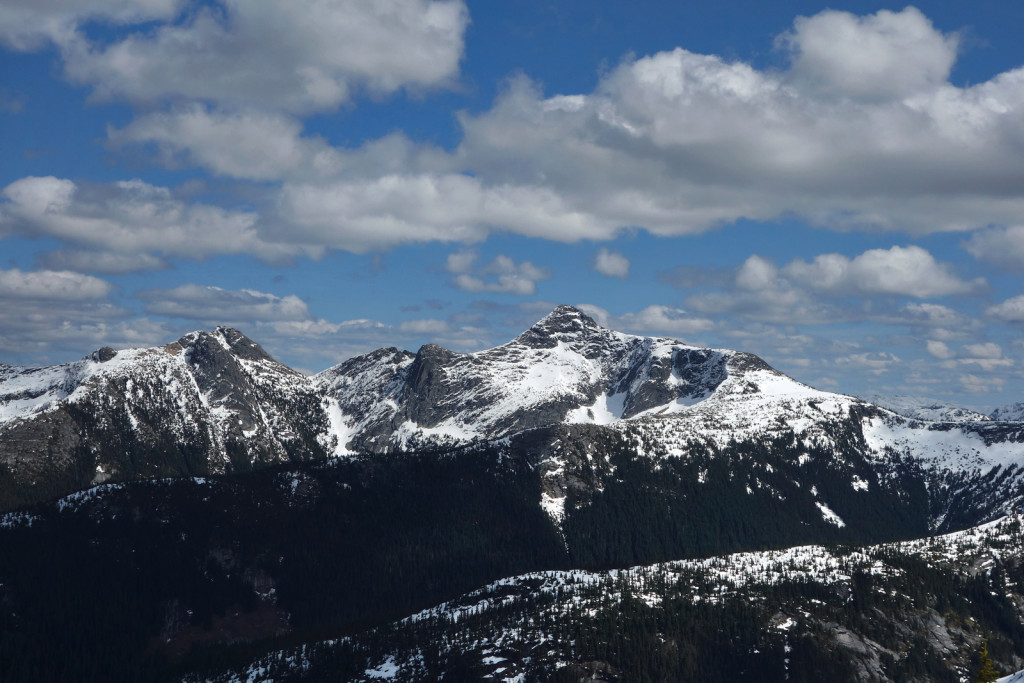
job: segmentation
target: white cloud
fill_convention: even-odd
[[[40,11],[58,27],[44,33],[62,47],[68,77],[93,86],[97,98],[123,98],[138,104],[158,104],[168,100],[201,100],[235,107],[255,105],[297,112],[327,111],[351,100],[354,90],[365,90],[374,95],[390,94],[401,88],[422,89],[449,85],[457,75],[469,13],[462,0],[297,0],[284,4],[271,0],[224,0],[216,6],[198,6],[175,21],[164,21],[103,45],[89,43],[75,28],[93,14],[82,2],[69,11]],[[177,16],[168,10],[178,4],[151,0],[152,11],[130,14],[127,19],[171,19]],[[25,50],[39,43],[22,37],[27,29],[16,33],[6,42]],[[17,16],[19,27],[28,23],[32,14],[21,11]],[[112,5],[140,4],[107,2]]]
[[[954,360],[946,360],[943,365],[949,369],[961,366],[968,365],[975,366],[987,372],[992,372],[1001,368],[1013,367],[1014,363],[1011,359],[1004,358],[1002,349],[998,344],[991,342],[965,344],[960,350],[959,357]]]
[[[331,169],[337,164],[337,154],[320,138],[301,138],[302,125],[293,118],[285,115],[256,111],[226,113],[213,111],[202,105],[195,104],[168,112],[151,113],[135,119],[123,129],[109,129],[108,137],[113,145],[118,147],[133,144],[154,144],[164,165],[173,166],[186,163],[207,168],[218,175],[257,180],[272,180],[293,174],[301,168],[308,174]]]
[[[801,22],[795,35],[804,48],[788,71],[760,71],[743,63],[677,49],[625,62],[605,75],[593,93],[547,97],[527,79],[515,79],[489,112],[461,116],[465,137],[457,154],[476,176],[494,184],[546,183],[571,207],[585,207],[598,225],[641,226],[657,234],[693,234],[741,218],[768,220],[789,212],[819,225],[839,229],[871,228],[925,233],[1013,222],[1024,212],[1024,194],[1016,181],[1024,171],[1024,159],[1013,151],[1024,132],[1024,69],[1006,72],[986,82],[962,89],[945,81],[955,49],[955,37],[940,35],[916,10],[880,14],[858,21],[831,11]],[[850,39],[836,46],[828,64],[813,45],[829,42],[835,18],[854,25]],[[868,102],[839,96],[809,83],[807,70],[813,62],[834,86],[860,93]],[[886,74],[881,93],[871,82],[873,72]]]
[[[928,353],[937,358],[942,359],[951,359],[955,354],[953,350],[948,345],[941,341],[937,340],[927,340],[926,346]]]
[[[927,302],[911,302],[900,309],[898,317],[894,321],[901,321],[917,326],[955,329],[969,327],[974,323],[968,316],[944,305]]]
[[[478,255],[475,251],[470,251],[466,250],[452,253],[447,256],[445,270],[450,273],[455,274],[465,274],[470,273]]]
[[[1005,227],[993,228],[977,232],[970,237],[963,245],[965,249],[975,257],[1009,269],[1024,267],[1024,226],[1019,225]]]
[[[450,331],[450,327],[446,321],[438,319],[422,319],[418,320],[404,321],[399,324],[399,329],[401,332],[419,335],[434,335],[445,334]]]
[[[466,262],[465,254],[457,253],[449,256],[448,265],[449,271],[459,273],[451,280],[459,289],[469,292],[498,292],[522,295],[531,295],[536,292],[536,282],[550,279],[551,273],[548,269],[535,266],[528,261],[517,264],[506,255],[499,255],[490,263],[477,270],[475,274],[470,274],[468,269],[473,261]],[[464,268],[465,270],[450,270],[453,268]]]
[[[737,268],[731,281],[718,291],[703,292],[691,295],[686,300],[688,306],[703,313],[730,313],[755,320],[787,324],[815,324],[835,321],[848,315],[831,305],[816,300],[806,288],[799,287],[782,276],[775,265],[760,256],[753,255]]]
[[[59,249],[38,255],[39,264],[52,270],[69,270],[83,272],[98,272],[108,274],[124,274],[150,270],[164,270],[171,266],[165,259],[147,253],[118,253],[82,250]]]
[[[714,322],[705,318],[695,317],[681,309],[662,305],[651,305],[636,313],[626,313],[615,320],[616,325],[622,329],[637,332],[659,333],[673,335],[690,335],[710,331],[715,327]]]
[[[85,264],[103,265],[105,259],[113,272],[124,270],[126,263],[164,265],[157,255],[199,259],[218,254],[249,254],[268,261],[278,261],[304,252],[293,244],[268,242],[256,230],[256,213],[233,211],[210,205],[187,203],[174,197],[170,190],[136,180],[117,182],[107,185],[84,185],[50,176],[24,178],[8,185],[0,194],[7,201],[0,203],[0,235],[18,234],[30,237],[52,237],[84,250],[88,255],[71,256],[67,253],[55,257],[58,261],[80,259]]]
[[[122,25],[157,20],[168,20],[176,16],[184,4],[184,0],[61,0],[57,2],[34,0],[5,0],[0,6],[0,42],[16,50],[27,51],[42,48],[50,41],[66,45],[75,39],[75,33],[79,25],[90,20]]]
[[[278,220],[287,230],[290,239],[357,252],[387,248],[404,242],[457,241],[481,241],[493,230],[504,230],[528,236],[567,241],[611,236],[615,229],[612,223],[599,223],[590,216],[566,206],[558,195],[546,188],[508,185],[486,187],[480,179],[465,175],[424,173],[413,175],[391,174],[375,178],[316,183],[285,183],[278,203]]]
[[[146,314],[189,319],[216,325],[258,321],[306,321],[312,318],[305,302],[293,295],[280,297],[250,289],[226,290],[219,287],[185,284],[169,289],[152,289],[139,291],[135,296],[144,301]]]
[[[884,352],[869,352],[853,354],[836,359],[836,365],[840,367],[844,367],[856,370],[863,370],[875,375],[880,375],[886,372],[891,366],[900,362],[900,358],[891,353],[882,351]]]
[[[606,276],[624,279],[628,276],[630,265],[630,260],[620,253],[611,251],[603,247],[597,253],[594,265],[594,269],[598,272]]]
[[[651,305],[637,312],[629,312],[619,315],[613,315],[605,309],[595,305],[583,303],[575,305],[602,326],[617,330],[641,334],[659,334],[673,336],[683,336],[707,332],[715,328],[715,323],[709,319],[696,317],[681,309],[664,305]]]
[[[992,318],[1005,322],[1024,322],[1024,295],[1013,297],[987,309],[986,314]]]
[[[61,301],[78,301],[103,298],[114,288],[110,283],[94,277],[66,271],[40,271],[26,272],[16,269],[0,271],[0,297],[10,297],[18,299]]]
[[[964,355],[969,358],[988,359],[998,359],[1002,357],[1002,349],[999,345],[992,342],[987,342],[965,345],[962,349]]]
[[[1005,384],[1005,379],[998,377],[982,377],[972,374],[964,374],[959,377],[960,382],[966,390],[972,393],[977,393],[1000,392]]]
[[[924,298],[974,292],[986,284],[982,278],[969,283],[955,275],[951,265],[937,262],[927,250],[913,245],[906,247],[895,246],[889,249],[871,249],[851,259],[839,254],[827,254],[818,256],[810,263],[796,259],[785,267],[784,272],[789,278],[806,286],[843,295],[862,294],[886,294]]]
[[[1024,133],[1024,67],[970,87],[955,87],[946,80],[956,55],[957,37],[939,32],[914,8],[859,17],[831,10],[799,21],[779,41],[793,51],[789,69],[759,71],[750,65],[678,49],[626,61],[604,75],[592,93],[548,96],[525,77],[515,78],[487,112],[460,115],[464,138],[452,153],[392,135],[357,149],[334,148],[316,136],[304,136],[298,121],[276,112],[302,113],[344,100],[349,76],[334,74],[339,90],[318,100],[295,75],[299,61],[328,59],[344,40],[325,49],[310,22],[328,7],[327,0],[314,0],[306,14],[290,6],[273,24],[280,41],[291,40],[283,58],[273,43],[245,69],[260,76],[258,85],[235,77],[236,62],[248,55],[250,33],[279,12],[262,0],[228,5],[227,22],[200,12],[192,20],[131,38],[81,60],[83,70],[117,57],[125,79],[103,78],[108,87],[148,101],[197,98],[217,106],[182,103],[169,112],[148,114],[109,135],[115,145],[154,144],[164,162],[197,164],[228,177],[286,181],[277,196],[276,215],[265,215],[260,225],[283,242],[361,252],[411,242],[481,240],[496,231],[567,242],[609,238],[637,226],[659,235],[695,234],[739,219],[768,220],[791,214],[823,227],[925,233],[1012,224],[1024,213],[1024,191],[1019,190],[1024,158],[1015,152]],[[427,31],[455,55],[440,72],[452,75],[460,50],[466,10],[461,4],[406,0],[375,4],[365,0],[344,9],[368,18],[366,34],[374,37],[380,12],[443,13],[448,42]],[[873,283],[861,272],[862,290],[927,292],[920,282],[899,283],[894,272]],[[999,254],[997,239],[978,238],[972,253]],[[184,69],[180,61],[203,62],[218,57],[218,69]],[[185,36],[198,40],[199,51],[170,50]],[[943,277],[940,290],[963,289],[963,284]],[[239,52],[215,55],[207,48],[214,43]],[[371,49],[365,72],[379,61]],[[314,36],[305,46],[292,38]],[[409,27],[398,21],[399,39]],[[820,263],[823,270],[843,264]]]
[[[687,304],[696,310],[707,313],[731,313],[762,321],[791,324],[819,324],[843,320],[872,319],[936,328],[943,324],[952,328],[966,328],[972,324],[967,317],[945,306],[925,302],[905,305],[898,315],[876,301],[878,295],[921,298],[974,293],[986,286],[983,278],[968,282],[957,276],[950,264],[937,261],[928,251],[916,246],[869,250],[852,258],[839,254],[821,254],[809,262],[797,259],[780,268],[763,257],[752,255],[734,271],[733,277],[720,282],[717,290],[692,294],[687,299]],[[863,298],[864,304],[839,306],[834,302],[840,298]],[[686,276],[681,285],[692,279]]]
[[[167,332],[163,326],[143,318],[130,319],[132,312],[115,304],[110,298],[114,286],[104,280],[83,274],[61,271],[24,271],[13,269],[0,271],[0,349],[10,358],[23,357],[32,362],[63,361],[68,359],[66,355],[52,356],[55,351],[71,351],[78,358],[85,352],[100,345],[124,346],[140,343],[156,343],[160,331]]]
[[[861,17],[845,12],[826,10],[810,18],[800,17],[795,21],[793,30],[779,37],[778,43],[791,49],[793,63],[790,75],[795,79],[837,95],[870,100],[887,100],[934,88],[946,82],[957,55],[958,36],[941,34],[920,11],[912,6],[900,12],[881,10],[875,14]]]

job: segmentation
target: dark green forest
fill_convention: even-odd
[[[476,447],[449,452],[405,453],[278,467],[221,477],[125,483],[19,511],[25,521],[0,528],[0,681],[157,681],[177,679],[188,672],[236,666],[266,652],[323,639],[363,634],[359,647],[332,649],[317,669],[324,680],[345,680],[344,672],[364,667],[374,642],[368,632],[498,579],[538,570],[575,568],[602,569],[806,543],[860,544],[926,535],[929,499],[916,472],[884,480],[866,465],[817,452],[799,472],[795,445],[785,440],[736,444],[722,451],[695,444],[687,458],[639,458],[621,441],[607,444],[589,473],[598,486],[570,489],[561,531],[539,507],[543,483],[536,457],[510,448]],[[679,599],[659,611],[625,600],[604,606],[596,619],[564,618],[551,633],[575,645],[574,661],[602,661],[623,680],[682,680],[709,664],[735,676],[779,659],[781,646],[762,632],[769,613],[741,601],[703,606]],[[810,632],[787,655],[807,672],[826,671],[842,680],[850,673],[842,657],[830,654],[823,635]],[[457,649],[429,646],[430,672],[475,675],[474,663],[457,659]],[[1004,640],[993,641],[993,652],[1002,656],[1020,649],[1012,622],[992,616]],[[847,524],[842,529],[825,521],[814,503],[823,496]],[[851,466],[870,485],[867,493],[850,487]],[[580,671],[569,667],[543,675],[568,681]],[[752,660],[737,655],[737,643],[758,651]],[[430,642],[429,633],[415,629],[405,636]]]

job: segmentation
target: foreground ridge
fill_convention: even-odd
[[[935,680],[969,676],[973,657],[987,637],[990,652],[1002,651],[1001,665],[1017,671],[1022,665],[1009,643],[1020,638],[1024,542],[1024,517],[1012,515],[981,526],[942,536],[858,548],[806,546],[597,572],[580,570],[535,572],[504,579],[385,627],[341,640],[325,641],[267,655],[239,670],[202,679],[216,682],[290,680],[331,673],[352,680],[420,681],[455,667],[487,680],[569,680],[597,676],[604,680],[676,679],[725,680],[756,674],[758,680],[808,679],[890,681],[913,675]],[[732,636],[723,644],[718,629],[726,624]],[[1006,618],[1008,631],[992,624]]]

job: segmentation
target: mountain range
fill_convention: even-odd
[[[483,665],[501,654],[507,678],[672,679],[684,670],[661,664],[632,669],[635,650],[565,651],[561,629],[466,646],[458,617],[434,619],[428,634],[421,618],[400,621],[435,604],[480,604],[473,633],[572,618],[581,643],[602,627],[593,616],[617,610],[646,634],[642,651],[667,638],[663,619],[702,615],[721,626],[736,600],[702,598],[723,578],[706,575],[709,559],[728,554],[824,543],[791,561],[817,567],[828,557],[855,558],[781,583],[762,574],[745,594],[780,610],[747,615],[770,634],[791,618],[807,650],[777,674],[831,670],[840,680],[939,680],[964,675],[987,630],[1001,666],[1024,668],[1024,628],[1020,628],[1019,547],[1011,524],[1024,501],[1024,425],[1011,407],[991,415],[950,411],[949,406],[911,410],[907,401],[886,406],[817,390],[776,371],[755,355],[606,330],[580,310],[562,305],[509,343],[477,353],[458,353],[426,344],[417,353],[387,347],[306,377],[276,361],[236,329],[195,332],[162,347],[120,350],[103,348],[74,363],[44,368],[0,367],[0,653],[22,653],[3,680],[30,680],[33,674],[77,680],[90,661],[120,657],[105,679],[190,676],[196,671],[248,671],[246,642],[266,653],[283,640],[317,645],[315,658],[278,650],[275,679],[302,678],[303,665],[282,674],[282,661],[305,662],[316,675],[417,680],[465,665],[476,677],[497,676],[497,666]],[[945,587],[918,596],[904,583],[925,570],[907,569],[920,548],[909,541],[998,523],[989,566],[953,559],[929,581]],[[76,631],[65,661],[54,664],[45,634],[63,630],[35,610],[39,602],[86,630],[89,620],[106,625],[87,634]],[[859,596],[880,592],[912,596],[911,604],[863,602],[852,621],[826,596],[840,584]],[[940,598],[950,585],[997,581],[1001,603]],[[735,632],[749,652],[785,661],[784,638],[760,639],[760,631]],[[912,612],[915,648],[866,627],[864,610],[881,609],[879,629],[897,632]],[[946,604],[944,639],[929,634],[926,615]],[[619,596],[597,604],[565,584],[620,587],[587,593]],[[108,599],[125,585],[142,586],[137,597]],[[876,573],[862,568],[873,561],[897,568]],[[701,652],[675,658],[700,668]],[[650,585],[676,586],[649,600]],[[523,654],[553,642],[550,656]],[[798,616],[821,599],[829,609]],[[52,586],[63,581],[69,594],[58,600]],[[128,622],[135,635],[110,637]]]

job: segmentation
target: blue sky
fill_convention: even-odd
[[[381,345],[415,348],[429,340],[465,352],[503,343],[560,303],[577,304],[614,329],[754,352],[811,386],[857,394],[915,394],[984,409],[1024,399],[1024,290],[1024,43],[1024,4],[1003,2],[847,3],[479,2],[452,0],[68,0],[62,3],[10,0],[0,13],[0,363],[29,364],[74,360],[99,347],[161,344],[193,329],[225,324],[240,328],[289,365],[313,372]]]

